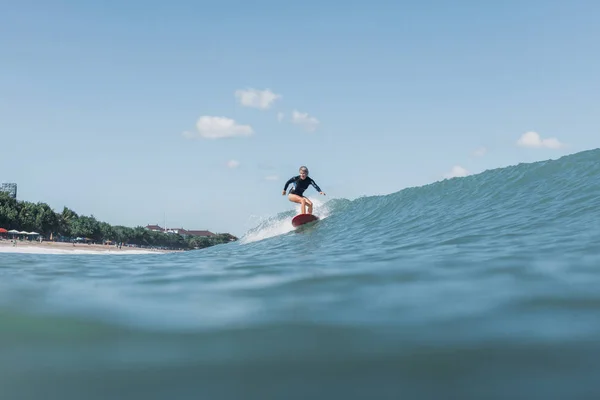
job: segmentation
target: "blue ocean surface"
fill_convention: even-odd
[[[138,255],[48,254],[0,253],[0,399],[570,399],[600,399],[600,150],[590,150],[548,161],[517,165],[378,196],[366,196],[353,200],[333,199],[314,208],[322,220],[296,230],[290,226],[295,210],[265,219],[236,242],[183,253]]]

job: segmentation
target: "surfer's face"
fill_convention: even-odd
[[[307,172],[303,170],[299,171],[299,172],[301,179],[305,179],[307,175]]]

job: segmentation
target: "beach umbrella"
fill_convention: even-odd
[[[0,233],[7,233],[8,231],[4,228],[0,228]]]
[[[39,233],[35,232],[32,232],[28,233],[28,235],[39,235]]]
[[[20,234],[25,234],[25,235],[29,234],[29,233],[25,231],[17,232]]]
[[[8,233],[12,233],[17,234],[20,232],[14,229],[12,230],[8,231]]]

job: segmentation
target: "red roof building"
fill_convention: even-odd
[[[190,235],[195,236],[208,237],[215,236],[215,234],[209,231],[205,230],[191,230],[189,231],[188,231]]]

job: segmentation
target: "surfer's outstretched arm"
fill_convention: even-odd
[[[310,177],[311,181],[311,184],[320,194],[325,195],[325,194],[320,188],[315,181],[311,178]]]

